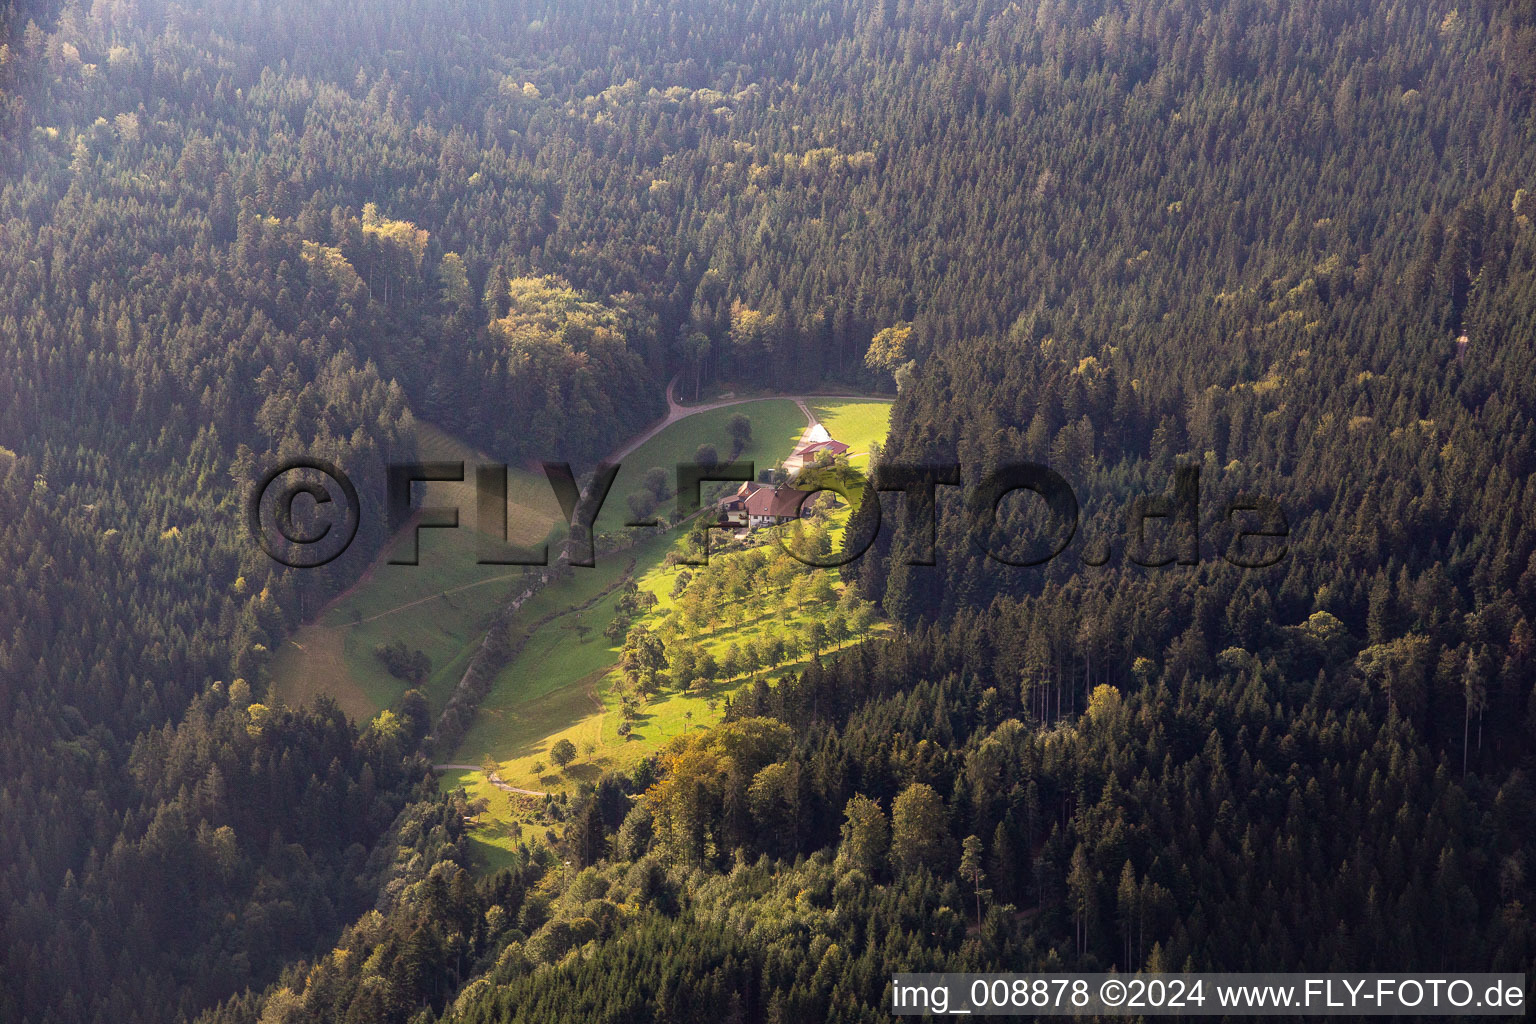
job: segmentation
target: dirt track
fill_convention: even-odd
[[[493,773],[488,780],[494,786],[506,792],[536,797],[548,796],[547,792],[535,791],[512,786],[502,781],[499,775]],[[484,770],[480,766],[461,764],[438,764],[433,767],[439,771],[451,771],[456,770],[480,772]]]
[[[612,463],[622,460],[661,431],[679,420],[695,414],[732,406],[764,401],[788,399],[795,402],[807,418],[807,427],[813,426],[818,422],[807,402],[818,400],[882,400],[891,397],[882,395],[826,394],[772,395],[727,398],[691,405],[683,405],[677,401],[675,395],[678,378],[674,376],[667,389],[668,412],[666,416],[610,454],[605,461]]]

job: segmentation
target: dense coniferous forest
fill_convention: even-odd
[[[833,0],[180,4],[151,0],[74,0],[0,7],[0,1021],[29,1024],[880,1020],[893,970],[1531,970],[1536,771],[1536,15],[1521,2]],[[841,571],[901,629],[732,700],[725,721],[551,809],[564,828],[523,844],[514,869],[477,871],[465,842],[466,797],[440,793],[421,743],[433,723],[416,691],[370,722],[267,700],[271,652],[380,550],[385,523],[370,516],[349,555],[321,570],[284,570],[250,540],[241,514],[253,482],[283,457],[323,456],[378,495],[386,462],[414,457],[417,420],[447,428],[502,460],[592,463],[662,414],[671,380],[686,399],[722,389],[899,391],[882,464],[959,462],[966,488],[1021,457],[1050,465],[1071,483],[1083,510],[1074,543],[1046,566],[1005,567],[972,542],[961,488],[940,487],[935,566],[909,565],[922,540],[891,493],[871,552]],[[1266,569],[1233,566],[1227,501],[1268,496],[1286,516],[1285,557]],[[1199,516],[1127,541],[1127,510],[1198,468]],[[999,549],[1040,526],[1013,497],[986,539]]]

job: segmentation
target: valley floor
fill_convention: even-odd
[[[630,547],[600,555],[594,568],[573,570],[527,598],[512,620],[508,633],[519,649],[501,669],[456,751],[441,751],[444,787],[465,786],[484,808],[475,839],[485,862],[495,865],[509,855],[526,830],[555,826],[543,796],[573,791],[608,770],[632,765],[683,733],[719,721],[725,699],[742,686],[792,670],[813,656],[803,651],[714,681],[707,689],[666,688],[648,696],[639,712],[621,716],[622,674],[617,671],[621,642],[605,635],[629,582],[658,600],[648,622],[670,610],[680,567],[668,564],[686,526],[642,537]],[[371,717],[395,701],[409,684],[387,672],[374,651],[394,641],[427,655],[431,668],[420,686],[436,714],[447,700],[502,605],[527,589],[537,570],[477,565],[477,535],[465,529],[423,533],[419,566],[388,565],[391,550],[411,540],[407,532],[395,538],[365,575],[285,644],[274,665],[272,698],[295,706],[325,693],[356,720]],[[730,452],[728,422],[737,412],[750,416],[753,435],[737,456],[764,469],[781,461],[817,421],[850,446],[849,464],[855,472],[867,469],[871,448],[884,440],[891,406],[889,399],[815,396],[725,398],[685,407],[669,392],[669,416],[610,456],[622,466],[599,519],[598,531],[622,536],[626,495],[639,490],[647,470],[691,460],[702,443]],[[728,649],[761,646],[768,635],[808,629],[819,613],[815,601],[788,610],[769,596],[736,621],[713,623],[698,645],[723,659]],[[523,544],[559,540],[560,515],[546,481],[533,473],[515,472],[509,483],[511,540]],[[471,461],[484,458],[436,429],[422,424],[418,443],[425,457]],[[472,507],[465,485],[431,485],[426,501]],[[552,763],[551,748],[568,739],[578,754],[562,769]],[[828,522],[834,542],[849,511],[845,507]],[[831,650],[859,639],[849,636],[824,647]]]

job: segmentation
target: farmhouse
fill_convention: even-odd
[[[832,492],[810,492],[783,484],[747,482],[720,502],[720,524],[736,527],[744,531],[782,524],[808,514],[818,502],[834,506],[838,501]],[[816,423],[806,430],[793,452],[781,465],[785,477],[792,481],[807,468],[813,466],[821,456],[833,457],[847,453],[850,447],[831,438],[823,425]]]
[[[787,523],[809,512],[819,502],[836,502],[835,497],[829,492],[816,493],[803,491],[787,486],[775,486],[746,481],[731,495],[721,502],[721,523],[750,530]]]
[[[780,524],[799,517],[802,503],[807,496],[805,492],[787,486],[779,487],[752,482],[743,482],[736,492],[722,502],[722,522],[751,529]]]
[[[782,465],[786,475],[792,479],[808,467],[813,465],[823,455],[833,457],[847,453],[850,449],[847,445],[833,439],[822,424],[814,423],[805,431],[795,449]]]
[[[829,438],[825,440],[802,442],[786,460],[783,465],[786,473],[793,478],[808,467],[813,466],[822,455],[832,457],[849,452],[849,446],[841,442]]]

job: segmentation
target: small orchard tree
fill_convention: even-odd
[[[551,758],[557,766],[563,770],[574,760],[577,754],[577,749],[572,741],[567,738],[562,738],[555,743],[551,749],[550,754]]]
[[[688,570],[684,569],[677,574],[670,592],[670,596],[675,599],[682,595],[687,588],[692,578],[692,573]]]
[[[632,493],[625,500],[634,521],[645,521],[651,518],[657,506],[657,499],[648,489]]]
[[[749,417],[744,414],[738,413],[732,416],[728,423],[728,429],[734,449],[738,454],[752,440],[752,423]]]
[[[620,698],[620,713],[626,724],[638,717],[640,710],[639,696],[632,692],[624,692]]]
[[[641,626],[637,626],[628,633],[620,657],[620,666],[631,680],[644,679],[665,668],[668,663],[663,643],[655,634]]]
[[[698,674],[697,665],[699,652],[695,646],[684,644],[676,648],[671,654],[671,669],[678,680],[685,685],[692,681]]]
[[[669,495],[671,488],[671,481],[666,470],[658,466],[647,471],[643,479],[643,486],[659,501],[664,499]]]

